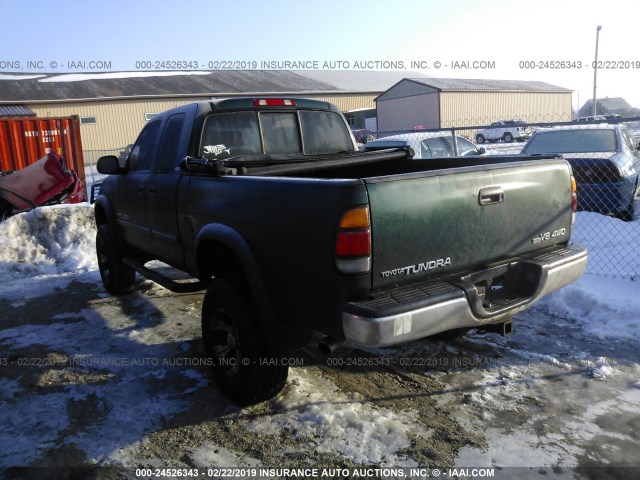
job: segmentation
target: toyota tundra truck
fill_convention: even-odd
[[[124,294],[133,290],[137,272],[178,293],[206,290],[201,315],[203,347],[222,392],[238,404],[252,404],[274,397],[285,385],[289,367],[272,360],[321,338],[318,345],[326,353],[344,342],[367,347],[390,346],[457,329],[498,328],[509,334],[512,316],[547,294],[576,280],[585,270],[588,250],[569,242],[577,200],[570,165],[559,156],[498,156],[414,160],[410,148],[359,152],[347,123],[337,107],[322,101],[294,98],[231,98],[188,104],[158,115],[144,127],[123,166],[115,156],[100,157],[97,168],[107,175],[95,204],[97,258],[104,287],[113,295]],[[155,266],[164,263],[184,273],[185,279],[170,278]]]

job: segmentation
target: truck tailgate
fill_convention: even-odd
[[[365,179],[370,199],[372,242],[372,288],[377,291],[418,282],[435,275],[468,269],[568,242],[571,228],[571,189],[568,163],[561,159],[544,159],[457,168]]]

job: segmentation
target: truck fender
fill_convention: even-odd
[[[235,229],[223,224],[209,224],[202,228],[195,239],[197,269],[201,273],[200,278],[204,281],[207,266],[202,264],[202,259],[205,254],[202,250],[206,242],[213,241],[220,243],[232,251],[239,263],[254,300],[261,325],[266,339],[272,345],[271,338],[276,328],[270,328],[275,326],[276,316],[264,282],[263,277],[254,254],[245,240]]]
[[[117,223],[114,210],[113,209],[105,196],[99,196],[94,203],[94,216],[96,224],[96,228],[103,224],[108,224],[111,234],[117,245],[121,245],[121,239],[119,230],[117,227]]]

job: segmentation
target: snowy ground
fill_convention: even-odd
[[[423,340],[399,347],[364,351],[346,347],[327,360],[305,352],[295,352],[287,386],[276,400],[242,410],[225,399],[210,380],[199,340],[200,295],[178,295],[143,281],[130,296],[113,298],[102,289],[94,257],[92,207],[83,205],[41,208],[0,223],[0,468],[10,479],[19,466],[46,467],[47,479],[74,467],[114,466],[122,475],[141,467],[345,468],[352,472],[359,467],[497,468],[494,478],[560,477],[565,478],[638,478],[639,470],[615,470],[587,467],[640,467],[640,287],[629,275],[607,279],[590,274],[515,317],[515,335],[506,338],[475,333],[450,341]],[[608,249],[629,248],[623,255],[628,270],[637,272],[639,245],[618,245],[613,239],[640,228],[640,221],[629,223],[581,212],[574,238],[589,245],[593,253],[588,270],[596,269]],[[586,223],[609,235],[594,239]]]

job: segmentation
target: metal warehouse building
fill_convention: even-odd
[[[528,81],[428,78],[404,78],[376,98],[378,131],[410,130],[417,128],[438,128],[485,125],[497,120],[510,119],[519,119],[530,122],[570,121],[572,116],[572,90],[537,81]]]
[[[280,96],[313,98],[334,103],[343,111],[374,107],[376,97],[408,74],[406,72],[292,71],[270,71],[157,72],[121,72],[85,74],[3,75],[0,81],[0,107],[8,114],[18,110],[23,115],[36,115],[40,117],[55,117],[76,115],[80,117],[82,141],[86,162],[91,163],[106,150],[118,150],[133,142],[146,122],[156,114],[173,107],[214,97],[248,96]]]

